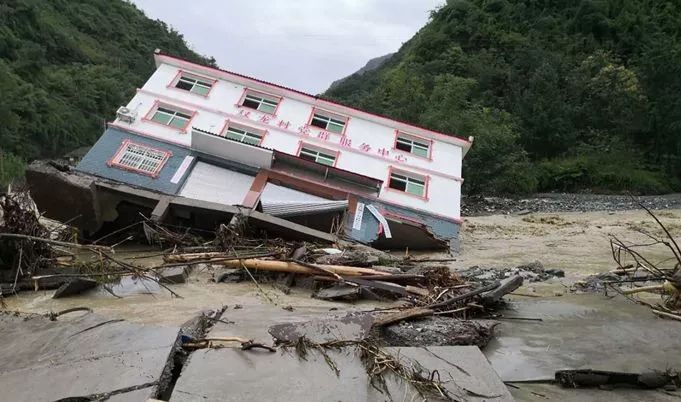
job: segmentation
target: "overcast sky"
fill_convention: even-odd
[[[395,51],[427,22],[430,11],[446,0],[192,0],[131,0],[151,18],[163,20],[180,32],[195,51],[215,58],[220,67],[315,94],[323,92],[333,81],[353,73],[364,65],[369,59]]]

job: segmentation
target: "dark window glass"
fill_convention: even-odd
[[[326,129],[327,125],[327,121],[323,121],[318,119],[316,117],[312,119],[311,124],[313,126],[320,127],[318,128]]]
[[[176,87],[177,88],[185,90],[190,90],[193,88],[193,84],[181,80],[177,82]]]
[[[251,108],[256,109],[259,107],[260,103],[247,98],[243,102],[243,106]]]
[[[300,153],[299,157],[303,159],[315,162],[316,161],[316,157],[317,156],[304,153]]]
[[[399,141],[396,144],[396,148],[404,151],[411,152],[411,145],[403,143]]]
[[[389,185],[390,188],[396,189],[402,191],[406,191],[406,182],[400,181],[395,180],[391,178]]]

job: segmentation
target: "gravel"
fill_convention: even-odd
[[[467,216],[479,216],[501,214],[519,214],[541,212],[549,213],[566,212],[610,211],[633,210],[640,209],[638,202],[652,209],[668,209],[681,208],[681,194],[674,194],[655,196],[638,196],[633,198],[627,195],[570,194],[558,193],[540,194],[525,198],[515,198],[468,196],[462,197],[462,215]]]

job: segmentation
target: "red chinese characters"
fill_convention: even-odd
[[[390,154],[388,150],[384,148],[380,148],[377,152],[380,156],[385,157],[389,157],[389,153]]]
[[[329,140],[330,136],[330,135],[328,132],[324,131],[320,131],[317,136],[317,138],[318,138],[325,141]]]
[[[404,156],[400,154],[395,156],[395,160],[398,162],[403,163],[407,162],[407,158]]]
[[[265,114],[260,117],[259,121],[265,123],[265,124],[269,124],[272,118],[272,116],[270,115],[265,115]]]
[[[288,129],[290,125],[290,123],[289,121],[279,120],[278,124],[276,125],[280,128],[284,129]]]
[[[363,143],[362,143],[360,147],[360,150],[364,152],[369,152],[371,150],[371,146],[369,144]]]
[[[352,144],[351,139],[346,137],[347,136],[343,136],[340,138],[340,142],[339,142],[342,147],[351,148]]]
[[[240,109],[238,113],[240,115],[246,118],[250,118],[250,116],[251,112],[243,109]]]
[[[311,131],[309,127],[306,125],[304,126],[300,126],[298,129],[299,134],[306,136],[309,136]]]

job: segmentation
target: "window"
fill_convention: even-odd
[[[164,125],[181,129],[185,129],[192,117],[190,113],[177,110],[171,108],[166,106],[158,106],[154,112],[150,120],[151,120]]]
[[[251,129],[231,126],[228,126],[224,134],[225,137],[230,139],[249,144],[255,145],[259,145],[263,137],[263,134]]]
[[[183,73],[177,81],[174,88],[176,88],[184,90],[201,95],[206,96],[210,91],[214,83],[209,80],[197,77]]]
[[[274,114],[281,99],[273,96],[267,96],[267,95],[252,91],[247,91],[240,106],[251,108],[269,114]]]
[[[421,197],[425,197],[426,193],[426,179],[422,177],[418,177],[396,172],[392,172],[390,176],[389,185],[390,188],[408,193]]]
[[[347,122],[347,118],[343,118],[339,116],[334,117],[321,111],[315,110],[315,113],[314,113],[310,123],[313,126],[318,127],[331,132],[341,134],[343,133],[345,126]]]
[[[398,133],[395,144],[395,148],[404,151],[426,158],[430,158],[430,144],[428,140],[417,139]]]
[[[303,146],[299,153],[299,157],[303,159],[313,161],[322,164],[330,166],[334,165],[336,159],[336,155],[329,151],[320,151],[315,149],[308,146]]]
[[[110,162],[110,166],[118,167],[126,170],[130,170],[156,177],[170,156],[170,152],[156,149],[127,141],[124,141],[122,145],[114,157]]]

